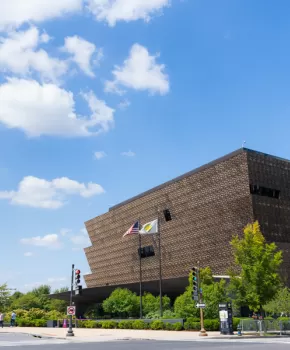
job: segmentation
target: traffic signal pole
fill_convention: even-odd
[[[204,327],[204,318],[203,309],[204,308],[200,307],[200,321],[201,329],[199,335],[200,336],[208,336],[208,335]],[[201,305],[203,301],[202,298],[202,292],[200,282],[200,270],[199,267],[197,272],[198,276],[198,283],[199,295],[200,299],[199,302]]]
[[[72,306],[73,300],[73,295],[74,279],[74,263],[72,266],[71,287],[70,300],[70,306]],[[74,336],[74,333],[72,327],[72,317],[74,316],[70,315],[69,316],[69,328],[67,333],[66,336]]]

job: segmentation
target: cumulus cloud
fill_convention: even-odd
[[[146,48],[138,44],[134,44],[131,49],[129,56],[124,62],[122,67],[116,66],[112,73],[115,78],[111,81],[106,81],[105,86],[105,91],[121,94],[125,93],[121,88],[123,87],[138,90],[147,90],[151,93],[158,93],[165,96],[169,91],[169,76],[164,72],[165,68],[165,64],[159,64],[155,61],[159,55],[151,56]]]
[[[57,234],[50,234],[43,236],[44,237],[39,236],[28,238],[24,238],[20,240],[20,244],[21,243],[25,245],[29,245],[39,247],[56,248],[60,248],[61,244],[61,243]]]
[[[118,108],[122,110],[124,110],[128,108],[131,104],[131,102],[127,99],[126,99],[122,101],[118,104]]]
[[[147,22],[151,19],[152,15],[156,14],[161,12],[163,8],[169,6],[171,0],[103,0],[88,0],[88,8],[93,14],[98,21],[106,21],[110,26],[114,26],[118,21],[123,21],[127,22],[141,19]]]
[[[73,93],[61,88],[54,84],[50,83],[41,84],[33,80],[27,80],[14,78],[10,78],[0,86],[0,123],[4,124],[7,128],[15,128],[24,131],[27,136],[32,137],[38,137],[42,135],[52,135],[66,137],[84,137],[96,135],[102,132],[109,130],[114,123],[114,110],[106,105],[104,101],[100,100],[91,92],[82,95],[87,102],[91,111],[91,115],[87,117],[78,116],[75,111],[75,103]]]
[[[123,152],[121,154],[122,156],[129,157],[134,157],[136,154],[130,150],[131,151]]]
[[[20,182],[16,191],[0,191],[0,199],[6,199],[10,200],[10,203],[16,205],[27,206],[36,208],[55,209],[62,207],[66,202],[68,196],[73,195],[77,195],[86,198],[104,193],[104,189],[99,184],[93,183],[84,184],[70,179],[66,177],[54,179],[50,181],[31,176],[28,176],[23,178],[21,182]]]
[[[83,0],[22,0],[0,0],[0,30],[18,27],[27,22],[40,22],[51,19],[61,17],[68,14],[75,13],[81,11],[83,4]]]
[[[99,160],[105,157],[106,157],[106,153],[103,151],[98,151],[94,153],[94,158],[97,160]]]
[[[65,37],[65,44],[62,50],[72,55],[72,59],[87,76],[94,77],[95,75],[93,71],[92,65],[98,65],[103,56],[103,50],[99,48],[99,49],[92,43],[78,36],[71,37]]]
[[[82,229],[77,235],[74,235],[70,237],[71,241],[74,245],[79,246],[79,248],[84,248],[92,244],[90,240],[86,229]]]
[[[0,37],[0,70],[4,72],[11,72],[11,73],[23,76],[27,76],[36,71],[42,79],[50,81],[57,81],[61,76],[67,72],[68,67],[67,62],[59,60],[60,59],[50,57],[46,51],[42,49],[38,49],[38,47],[41,43],[45,43],[49,41],[49,37],[46,33],[40,34],[39,30],[35,27],[31,27],[24,31],[14,31],[5,36]]]

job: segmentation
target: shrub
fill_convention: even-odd
[[[142,320],[135,320],[132,325],[133,329],[145,329],[147,328],[147,324]]]
[[[204,328],[208,331],[218,331],[220,328],[220,324],[218,319],[212,319],[208,320],[204,320]]]
[[[173,311],[169,310],[165,310],[163,313],[162,319],[173,319],[178,317],[176,315]]]
[[[187,330],[200,330],[201,326],[200,327],[200,322],[196,322],[188,320],[188,322],[187,320],[184,324],[184,329]]]
[[[234,331],[237,331],[237,328],[240,323],[241,319],[239,318],[233,318],[233,327]]]
[[[174,325],[170,323],[166,323],[165,325],[165,329],[169,331],[172,330],[174,330],[174,326],[173,328]]]
[[[31,322],[32,323],[34,327],[46,327],[46,320],[44,319],[37,319]]]
[[[133,316],[138,315],[139,311],[139,299],[136,294],[131,291],[127,289],[117,288],[111,294],[106,300],[104,300],[102,305],[105,312],[114,315]]]
[[[183,326],[180,322],[176,322],[178,323],[172,324],[173,328],[173,330],[178,331],[179,331],[183,330]]]
[[[84,328],[88,328],[91,329],[95,328],[99,328],[98,326],[98,322],[93,320],[88,320],[86,321],[81,321],[83,324]]]
[[[118,324],[118,328],[123,329],[132,329],[133,327],[133,321],[120,321]]]
[[[102,321],[101,323],[102,327],[100,328],[107,329],[113,329],[118,327],[118,323],[114,321]]]
[[[156,320],[154,321],[150,324],[150,328],[153,330],[161,330],[165,328],[165,327],[164,323],[160,320]]]
[[[27,317],[33,320],[44,319],[46,315],[46,312],[43,310],[37,308],[33,308],[29,310],[26,317]]]

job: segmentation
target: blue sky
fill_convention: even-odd
[[[50,283],[54,289],[69,284],[70,264],[74,263],[85,273],[90,271],[82,249],[89,244],[84,227],[84,222],[106,211],[111,206],[240,147],[245,139],[247,147],[290,159],[290,148],[288,138],[290,107],[289,103],[290,42],[289,1],[283,0],[277,2],[261,0],[149,0],[145,1],[111,0],[28,0],[10,0],[9,4],[0,3],[0,168],[1,268],[0,283],[8,282],[10,287],[26,291],[40,283]]]

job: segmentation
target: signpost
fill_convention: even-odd
[[[74,306],[71,306],[67,307],[67,315],[70,316],[75,316],[76,314],[76,307]]]
[[[196,306],[198,308],[205,308],[206,305],[203,303],[197,303]]]

